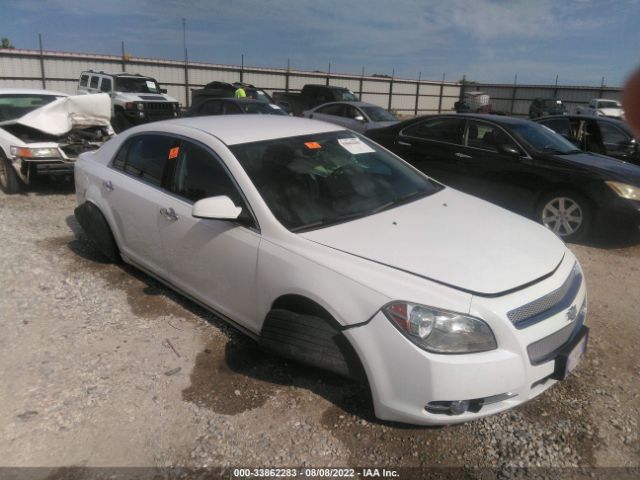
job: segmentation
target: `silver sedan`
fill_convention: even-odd
[[[378,105],[364,102],[333,102],[320,105],[312,109],[303,112],[304,117],[325,121],[339,125],[361,133],[371,129],[387,127],[397,123],[398,119],[392,114]]]

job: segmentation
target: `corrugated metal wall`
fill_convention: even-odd
[[[125,71],[154,77],[184,106],[188,106],[187,91],[199,88],[214,80],[229,82],[243,81],[264,89],[270,93],[279,90],[299,91],[307,83],[327,84],[345,87],[360,95],[363,100],[391,109],[404,116],[452,111],[455,103],[461,96],[462,85],[454,82],[419,81],[386,77],[333,74],[280,69],[247,67],[190,62],[185,76],[185,64],[181,61],[128,58],[124,59],[118,56],[51,52],[0,49],[0,87],[27,88],[45,88],[72,94],[76,92],[77,81],[81,71],[88,70],[111,72]],[[594,98],[621,99],[621,88],[542,85],[468,84],[463,85],[465,90],[483,91],[490,95],[493,109],[518,116],[527,116],[531,102],[536,98],[560,98],[565,102],[570,111]]]
[[[451,82],[420,81],[419,97],[416,103],[417,81],[384,77],[335,74],[279,69],[245,67],[189,62],[187,72],[188,85],[185,89],[185,65],[182,61],[155,60],[140,58],[123,58],[116,56],[53,52],[43,52],[28,50],[0,50],[0,88],[45,88],[75,94],[80,71],[90,70],[114,73],[123,71],[151,76],[157,79],[164,88],[184,106],[188,106],[187,90],[197,89],[212,81],[236,82],[241,80],[271,92],[279,90],[299,91],[307,83],[334,85],[349,88],[364,100],[379,105],[384,108],[391,108],[401,115],[410,115],[450,111],[460,95],[460,84]]]
[[[530,105],[535,98],[559,98],[564,102],[569,112],[574,112],[579,105],[584,105],[594,98],[603,98],[621,100],[622,96],[622,89],[617,87],[609,87],[605,86],[599,87],[550,85],[506,85],[473,83],[464,85],[464,91],[481,91],[486,93],[491,97],[492,110],[504,112],[510,115],[528,117]]]

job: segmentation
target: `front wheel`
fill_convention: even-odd
[[[21,189],[22,183],[17,173],[12,166],[10,161],[6,158],[2,152],[0,152],[0,188],[7,194],[12,194],[19,193]]]
[[[540,202],[537,211],[537,220],[565,241],[575,241],[584,237],[588,232],[590,228],[592,215],[591,207],[587,199],[581,195],[573,192],[560,191],[548,194],[543,197]]]

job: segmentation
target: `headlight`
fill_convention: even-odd
[[[439,310],[431,307],[404,302],[394,302],[383,307],[382,311],[393,324],[410,340],[419,347],[430,352],[448,354],[473,353],[491,350],[497,348],[496,340],[489,326],[481,319],[453,312]]]
[[[619,197],[626,199],[633,200],[640,200],[640,187],[638,187],[614,181],[604,181]]]
[[[58,149],[54,147],[44,147],[34,148],[11,146],[10,148],[10,152],[13,157],[30,158],[60,158],[60,155]]]

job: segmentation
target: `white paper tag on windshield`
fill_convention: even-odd
[[[272,109],[276,109],[279,110],[282,109],[278,106],[274,104],[269,104]]]
[[[150,81],[146,81],[147,88],[150,90],[155,90],[156,88],[156,86],[154,82]]]
[[[359,139],[359,138],[354,137],[350,138],[342,138],[338,139],[338,143],[350,153],[355,154],[371,153],[375,151]]]

